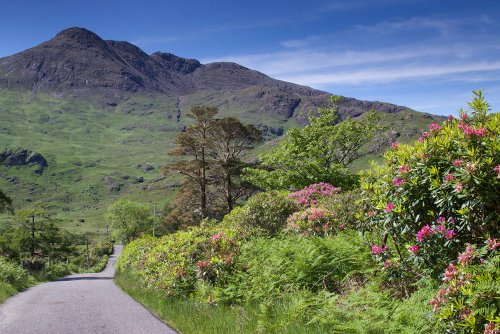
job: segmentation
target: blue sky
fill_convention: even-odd
[[[230,1],[91,0],[83,1],[60,0],[15,2],[2,0],[0,27],[0,57],[15,53],[50,39],[60,30],[73,26],[86,27],[106,39],[130,41],[149,53],[157,51],[169,52],[185,57],[198,59],[204,63],[215,61],[233,61],[276,78],[321,89],[336,94],[363,99],[384,101],[407,106],[417,110],[443,115],[454,114],[470,100],[472,90],[484,88],[495,112],[500,104],[500,1],[432,0],[395,0],[247,1],[234,0]]]

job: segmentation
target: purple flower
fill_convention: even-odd
[[[384,209],[385,212],[388,213],[392,211],[396,208],[394,204],[392,203],[394,202],[389,202]]]
[[[447,239],[451,239],[455,237],[456,236],[456,232],[453,230],[448,230],[447,232],[446,230],[445,238]]]
[[[371,249],[373,255],[374,254],[378,254],[382,253],[383,250],[381,246],[375,245],[373,245]]]
[[[393,180],[393,184],[398,187],[402,185],[404,182],[404,180],[402,178],[398,177]]]
[[[419,252],[420,248],[418,245],[414,245],[410,247],[409,246],[409,251],[413,253],[413,254],[417,254]]]

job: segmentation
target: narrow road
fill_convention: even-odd
[[[114,253],[110,259],[104,272],[92,274],[79,274],[68,276],[60,280],[35,286],[9,299],[5,303],[0,305],[0,334],[89,334],[93,333],[106,334],[130,333],[135,334],[172,334],[176,333],[115,285],[113,280],[115,263],[122,250],[122,246],[115,246]]]

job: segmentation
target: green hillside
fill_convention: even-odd
[[[93,231],[104,227],[103,214],[107,206],[119,197],[127,197],[143,202],[155,202],[161,205],[171,199],[180,181],[178,177],[163,178],[158,168],[172,159],[165,153],[171,149],[176,133],[186,125],[184,115],[193,105],[200,104],[219,106],[221,116],[232,115],[238,117],[243,121],[261,126],[286,129],[297,126],[295,119],[268,115],[258,111],[248,113],[248,108],[237,108],[238,103],[224,104],[232,98],[231,92],[203,93],[180,97],[151,97],[136,95],[115,105],[101,106],[81,100],[58,98],[47,95],[24,92],[2,91],[0,95],[0,113],[2,120],[0,127],[0,151],[6,148],[21,148],[40,153],[48,160],[48,166],[42,175],[34,174],[34,168],[0,166],[0,188],[13,198],[16,210],[43,201],[62,221],[63,226],[70,230]],[[379,137],[406,142],[416,139],[423,128],[432,121],[432,117],[410,110],[391,114],[381,113],[383,119],[392,129]],[[274,146],[279,139],[269,132],[266,139],[271,139],[249,155],[248,159],[256,159],[259,154]],[[376,158],[377,154],[371,154],[354,163],[353,168],[357,170],[365,167],[370,159]],[[380,144],[374,143],[371,148],[381,150]]]

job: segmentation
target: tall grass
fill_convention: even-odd
[[[328,333],[330,332],[317,326],[309,326],[305,324],[296,322],[290,322],[283,325],[279,321],[275,327],[269,325],[275,319],[286,317],[289,309],[288,303],[279,301],[269,309],[263,309],[262,305],[252,304],[241,306],[230,306],[202,304],[192,300],[167,298],[159,291],[142,287],[138,283],[137,277],[131,272],[116,273],[115,282],[132,297],[142,304],[171,327],[184,334],[192,334],[273,333],[293,334],[302,333],[306,334],[311,333]]]

